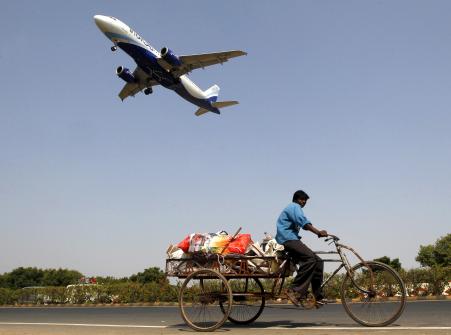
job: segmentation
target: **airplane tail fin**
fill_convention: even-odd
[[[205,91],[204,92],[205,95],[207,99],[211,102],[216,102],[219,94],[220,88],[219,86],[215,84],[215,85],[212,86]]]
[[[223,101],[219,102],[213,102],[212,105],[214,107],[218,110],[216,114],[220,114],[219,109],[238,104],[240,102],[236,101]],[[203,108],[199,108],[195,113],[196,116],[200,116],[210,111],[208,110]]]
[[[198,109],[195,113],[196,117],[204,114],[210,111],[216,113],[216,114],[220,114],[220,113],[219,109],[222,108],[234,105],[239,103],[236,101],[226,101],[218,102],[217,99],[219,94],[220,88],[219,86],[215,84],[203,92],[207,100],[209,100],[214,110],[208,110],[202,107]]]

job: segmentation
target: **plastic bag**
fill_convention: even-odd
[[[198,233],[194,233],[185,237],[185,239],[176,246],[181,249],[185,252],[196,253],[194,252],[215,253],[220,253],[230,241],[231,237],[225,233],[218,234],[210,233],[203,233],[205,234]]]
[[[245,254],[250,246],[252,242],[250,234],[238,234],[233,241],[230,242],[227,247],[224,251],[223,254],[235,253],[238,254]]]
[[[180,242],[177,246],[177,247],[181,249],[185,252],[189,252],[188,251],[190,244],[191,235],[189,235],[185,237],[185,239]]]
[[[213,253],[222,253],[230,241],[232,237],[229,235],[221,234],[223,235],[216,235],[211,238],[209,245],[208,252]]]
[[[187,236],[176,246],[186,252],[192,253],[201,252],[208,253],[227,254],[232,253],[241,254],[245,254],[250,247],[252,242],[250,234],[238,234],[235,239],[231,241],[232,237],[223,231],[219,233],[206,233],[204,234],[194,233]]]
[[[208,242],[210,238],[207,234],[193,234],[193,235],[190,240],[188,252],[192,252],[190,253],[204,251],[208,245]]]

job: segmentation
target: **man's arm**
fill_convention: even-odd
[[[326,230],[319,230],[316,228],[310,223],[309,223],[305,225],[304,225],[303,229],[306,230],[310,231],[318,236],[318,238],[323,237],[329,236]]]

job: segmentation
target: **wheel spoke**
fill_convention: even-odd
[[[257,278],[234,278],[229,280],[229,285],[231,286],[233,298],[232,301],[232,308],[229,316],[229,320],[238,324],[248,324],[254,321],[259,317],[263,310],[265,305],[265,298],[263,286]]]
[[[398,318],[401,314],[405,305],[405,288],[401,279],[397,273],[387,265],[377,262],[366,262],[365,264],[361,263],[354,267],[352,279],[348,274],[345,278],[341,289],[342,301],[346,311],[353,319],[363,325],[370,326],[382,326],[390,324]],[[362,293],[362,289],[367,292],[369,293]],[[399,292],[400,296],[396,295]]]

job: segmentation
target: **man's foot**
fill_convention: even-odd
[[[323,298],[316,300],[315,305],[316,308],[318,309],[322,307],[328,303],[327,299]]]
[[[299,301],[298,296],[299,294],[295,291],[291,289],[287,289],[286,294],[287,298],[296,306],[299,307],[301,306],[301,302]]]
[[[307,295],[300,299],[301,301],[301,306],[306,309],[312,309],[316,307],[316,300],[313,294],[312,293],[308,293]]]

